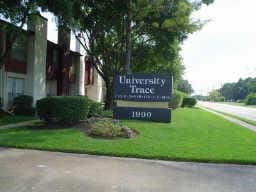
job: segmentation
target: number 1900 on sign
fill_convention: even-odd
[[[130,112],[132,113],[131,117],[134,118],[135,118],[150,119],[152,115],[151,112],[139,111],[134,111]]]

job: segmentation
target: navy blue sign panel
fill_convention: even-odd
[[[126,75],[117,75],[114,77],[113,84],[113,95],[115,100],[139,101],[156,101],[161,102],[170,101],[171,97],[172,84],[172,80],[171,76],[166,75],[150,74],[130,74]]]
[[[170,109],[154,108],[145,108],[127,107],[115,107],[113,111],[113,115],[115,119],[120,119],[139,120],[151,121],[164,122],[169,123],[171,120],[171,111]]]

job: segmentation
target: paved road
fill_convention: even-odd
[[[217,103],[209,102],[201,102],[202,101],[198,102],[199,107],[200,106],[209,108],[215,110],[231,114],[242,117],[247,119],[256,121],[256,108],[252,108],[240,106],[234,106],[226,104]]]
[[[44,152],[33,150],[0,149],[0,191],[3,192],[54,192],[81,192],[157,192],[168,192],[172,191],[177,192],[256,192],[256,166],[222,165],[224,164],[206,164],[144,160],[132,159],[104,157],[85,155],[50,152]]]

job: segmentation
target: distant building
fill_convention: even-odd
[[[32,95],[35,103],[39,99],[49,96],[66,95],[64,96],[77,95],[86,95],[90,98],[101,103],[103,100],[103,95],[104,85],[102,79],[95,69],[90,61],[86,60],[86,56],[81,54],[80,51],[73,51],[69,49],[70,45],[70,32],[65,34],[60,29],[58,33],[58,42],[57,44],[47,40],[47,19],[37,14],[34,19],[27,23],[27,30],[23,30],[23,35],[17,39],[12,51],[11,56],[5,64],[0,70],[0,96],[4,108],[8,108],[12,103],[15,97],[21,95]],[[5,37],[6,32],[0,29],[0,36]],[[1,46],[3,49],[4,42],[0,42]],[[4,23],[8,25],[5,21],[0,21]],[[68,37],[64,38],[64,35],[68,35]],[[77,45],[78,49],[81,46]]]

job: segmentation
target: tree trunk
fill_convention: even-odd
[[[104,109],[107,110],[112,109],[113,107],[113,86],[112,82],[109,81],[111,80],[107,80],[106,82],[105,80],[106,86],[106,91],[105,104]]]
[[[60,57],[59,76],[57,80],[57,85],[58,95],[64,95],[68,96],[70,93],[69,75],[70,65],[69,67],[70,49],[70,34],[71,30],[65,25],[59,25],[58,28],[58,44],[60,47]]]
[[[128,1],[129,5],[128,4],[127,20],[126,37],[126,47],[125,58],[125,62],[124,71],[126,74],[129,73],[130,68],[131,54],[131,23],[132,17],[130,7],[130,3],[132,2]]]

